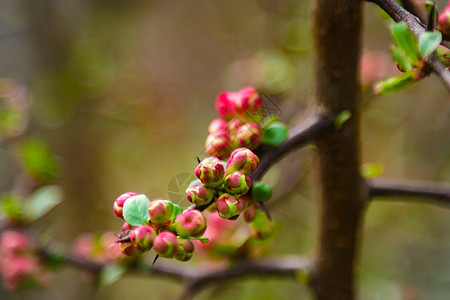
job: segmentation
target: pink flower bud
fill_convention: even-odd
[[[252,87],[243,87],[238,93],[236,100],[236,112],[240,114],[260,115],[262,111],[263,107],[263,103],[261,98],[256,90]]]
[[[9,229],[2,232],[0,236],[0,256],[8,253],[24,251],[30,249],[31,245],[30,239],[24,232],[17,230]]]
[[[441,13],[440,11],[440,13],[438,17],[439,30],[442,32],[443,38],[447,40],[450,39],[450,2]]]
[[[240,201],[235,197],[231,195],[224,193],[218,198],[216,206],[218,212],[221,217],[226,219],[230,219],[239,215],[243,210],[243,203]]]
[[[186,191],[186,196],[188,200],[198,206],[202,206],[208,204],[212,201],[214,194],[214,190],[204,187],[203,184],[197,184],[189,187]]]
[[[241,147],[245,147],[250,149],[252,150],[257,148],[261,143],[263,131],[260,125],[255,123],[248,123],[238,128],[236,132],[235,140],[232,142],[234,142]]]
[[[228,122],[226,120],[219,118],[215,118],[210,124],[208,128],[208,133],[213,133],[221,131],[226,131],[228,126]]]
[[[234,98],[236,97],[236,94],[231,92],[223,92],[218,95],[218,96],[216,100],[216,109],[217,111],[220,116],[225,118],[226,119],[231,118],[236,114],[236,110]]]
[[[121,230],[122,232],[133,229],[135,227],[126,222],[124,222],[122,226],[122,230]]]
[[[130,242],[119,242],[119,245],[121,250],[125,255],[130,256],[136,256],[140,255],[144,252],[140,247],[140,246],[134,243]]]
[[[217,157],[221,159],[226,159],[231,152],[231,144],[230,137],[228,132],[224,130],[209,134],[206,139],[205,144],[205,151],[208,155]]]
[[[195,248],[194,244],[191,240],[178,237],[179,246],[177,252],[176,256],[175,254],[175,259],[185,262],[190,260],[192,258]]]
[[[255,205],[249,205],[247,209],[245,210],[244,214],[244,218],[247,223],[248,223],[252,222],[255,218],[256,212],[255,212],[257,208],[256,207]]]
[[[165,231],[164,232],[160,232],[156,237],[153,244],[154,246],[155,251],[162,257],[172,258],[176,255],[178,248],[179,245],[177,237],[174,233]]]
[[[251,181],[249,177],[245,175],[238,171],[236,171],[227,176],[226,176],[224,184],[225,188],[227,192],[233,195],[243,195],[247,193],[248,192],[251,185]]]
[[[226,165],[226,171],[228,175],[236,171],[239,171],[245,175],[249,175],[254,172],[257,167],[259,163],[259,158],[250,150],[246,148],[238,148],[232,152],[228,161]]]
[[[223,162],[219,158],[215,157],[207,157],[197,165],[195,169],[195,174],[201,181],[205,187],[216,187],[223,183],[225,172],[225,168]]]
[[[128,192],[119,196],[115,201],[113,207],[115,213],[118,217],[123,219],[123,206],[126,200],[133,196],[139,195],[137,193],[133,192]]]
[[[175,221],[175,229],[178,235],[185,238],[194,237],[199,237],[205,232],[206,228],[206,221],[204,217],[200,211],[193,209],[194,210],[189,210],[178,215]]]
[[[148,211],[150,219],[151,222],[155,224],[162,225],[171,220],[171,219],[173,215],[173,203],[167,200],[154,200],[152,201],[151,201],[148,207]]]
[[[142,250],[143,251],[147,251],[151,249],[153,245],[153,241],[156,235],[155,231],[151,226],[147,226],[143,225],[144,226],[139,226],[134,229],[130,232],[130,241],[135,244],[139,246]]]

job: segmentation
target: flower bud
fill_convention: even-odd
[[[194,244],[191,240],[178,237],[179,246],[177,252],[176,256],[175,254],[175,259],[185,262],[190,260],[192,258],[195,248]]]
[[[224,193],[218,198],[216,206],[219,214],[222,218],[229,219],[240,215],[240,214],[243,210],[243,205],[241,201],[240,201],[235,197],[231,195]]]
[[[261,240],[265,240],[269,238],[273,235],[274,231],[273,224],[268,218],[265,212],[260,209],[256,209],[255,212],[254,218],[250,224],[251,229],[254,236],[259,239]]]
[[[141,251],[147,251],[151,249],[153,245],[153,241],[156,235],[156,233],[154,229],[150,226],[142,225],[144,226],[139,226],[134,229],[130,232],[130,241],[138,246],[143,250]]]
[[[193,209],[194,210],[189,210],[178,215],[175,221],[175,229],[178,235],[185,238],[194,237],[199,237],[205,232],[206,228],[206,221],[204,217],[200,211]]]
[[[227,176],[226,176],[224,184],[225,190],[229,193],[233,195],[242,195],[247,193],[248,192],[251,185],[251,181],[249,177],[245,175],[238,171],[236,171]]]
[[[232,149],[231,148],[231,144],[230,137],[228,132],[224,130],[209,134],[206,139],[205,144],[205,151],[208,155],[217,157],[221,159],[226,159],[230,153]]]
[[[251,206],[250,204],[246,210],[245,210],[244,214],[244,218],[247,223],[249,223],[253,221],[255,219],[256,213],[257,208],[256,207],[253,203]]]
[[[249,175],[254,172],[257,167],[259,163],[259,158],[250,150],[246,148],[238,148],[231,153],[230,158],[226,165],[226,171],[228,175],[234,172],[239,171],[245,175]]]
[[[155,224],[162,225],[171,220],[171,219],[173,215],[173,204],[171,201],[165,200],[155,200],[151,201],[148,207],[148,211],[150,219],[151,222]]]
[[[443,37],[443,39],[450,39],[450,5],[446,5],[448,6],[439,14],[438,19],[439,29],[442,33]]]
[[[121,250],[125,255],[130,256],[136,256],[140,255],[144,252],[140,246],[132,242],[119,242],[119,245]]]
[[[248,123],[238,128],[233,143],[235,143],[241,147],[245,147],[252,150],[257,148],[261,143],[263,131],[260,125],[256,123]]]
[[[179,245],[177,237],[174,233],[166,231],[162,232],[160,232],[156,237],[153,243],[153,246],[158,255],[162,257],[170,258],[174,257],[177,252],[178,247]]]
[[[216,109],[219,115],[224,118],[227,119],[231,118],[236,114],[236,110],[234,98],[236,97],[236,93],[228,92],[223,92],[218,95],[218,96],[216,100]]]
[[[134,192],[128,192],[119,196],[115,201],[113,207],[115,213],[118,217],[123,219],[123,207],[126,200],[133,196],[137,196],[138,194]]]
[[[19,230],[11,229],[7,229],[0,234],[0,254],[3,255],[10,253],[24,251],[30,249],[31,245],[30,238],[23,232]]]
[[[122,226],[122,230],[120,231],[124,232],[128,230],[134,229],[133,228],[133,226],[126,222],[124,222]]]
[[[195,175],[201,180],[205,187],[216,187],[223,183],[225,172],[224,164],[219,158],[215,157],[207,157],[197,165],[195,169]]]
[[[189,201],[194,204],[198,206],[202,206],[208,204],[212,201],[214,195],[214,191],[203,186],[203,184],[197,184],[189,187],[186,192],[186,196]]]
[[[208,128],[208,133],[213,133],[225,130],[226,131],[228,126],[228,122],[225,120],[221,118],[215,118],[210,124]]]
[[[236,100],[236,112],[240,114],[248,114],[256,116],[261,115],[263,107],[263,103],[261,98],[256,90],[252,87],[243,87],[238,93]]]

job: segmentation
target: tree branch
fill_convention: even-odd
[[[397,23],[404,22],[417,38],[425,31],[425,25],[415,16],[402,7],[394,0],[367,0],[368,2],[372,2],[378,5],[382,9]],[[448,90],[450,90],[450,72],[440,62],[437,57],[435,53],[432,53],[426,60],[427,65],[431,68],[431,70],[439,76],[444,82]]]
[[[437,204],[450,206],[450,186],[442,184],[424,181],[405,180],[384,178],[376,178],[367,181],[369,188],[371,198],[396,196],[405,197],[411,197],[419,201],[424,201],[433,200]]]
[[[271,166],[277,162],[287,154],[293,150],[299,149],[307,144],[307,143],[332,130],[334,123],[332,119],[317,115],[313,115],[304,120],[304,121],[289,131],[289,139],[277,147],[268,147],[264,149],[261,149],[260,153],[257,153],[260,159],[259,165],[255,172],[250,176],[252,181],[257,181],[261,179],[265,173],[269,170]]]

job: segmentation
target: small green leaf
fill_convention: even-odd
[[[148,225],[149,221],[148,206],[150,204],[150,200],[144,195],[137,195],[127,199],[123,207],[123,215],[126,222],[133,226]]]
[[[251,196],[252,194],[252,200],[256,202],[267,201],[271,198],[272,194],[272,190],[271,187],[261,182],[257,182],[252,185]]]
[[[12,194],[7,194],[1,197],[0,200],[0,216],[6,216],[8,219],[16,221],[23,221],[24,219],[24,198],[23,200],[20,196],[10,193]]]
[[[197,239],[203,244],[207,244],[205,243],[209,242],[209,239],[205,237],[201,237]]]
[[[362,168],[362,171],[363,177],[367,178],[371,178],[379,176],[383,174],[384,170],[384,165],[380,163],[365,163]]]
[[[390,78],[386,80],[377,83],[374,87],[374,92],[377,96],[378,95],[386,94],[396,92],[405,89],[411,85],[414,81],[416,74],[411,72],[407,72],[402,75],[397,77]]]
[[[125,266],[121,264],[109,264],[111,265],[107,265],[103,268],[102,268],[98,278],[98,282],[99,286],[103,287],[108,286],[112,284],[118,280],[125,274],[126,270],[127,270]]]
[[[442,34],[438,31],[434,31],[432,32],[428,31],[419,36],[419,51],[422,58],[424,59],[429,55],[435,51],[436,49],[440,44],[442,40]]]
[[[408,28],[406,24],[402,23],[399,23],[392,26],[392,31],[394,40],[397,44],[413,62],[418,61],[419,56],[420,56],[416,37],[414,35]]]
[[[335,124],[335,128],[339,130],[346,121],[350,119],[352,114],[351,113],[349,110],[343,110],[337,115],[334,122]]]
[[[264,130],[262,139],[262,143],[273,146],[278,146],[288,138],[288,130],[286,126],[281,122],[276,122],[267,126]]]
[[[29,200],[26,204],[25,209],[25,213],[26,219],[30,221],[34,221],[38,219],[44,215],[52,209],[62,201],[62,197],[63,193],[60,187],[53,185],[49,186],[45,186],[35,191]]]
[[[408,71],[410,71],[412,67],[411,63],[409,59],[406,55],[403,50],[397,47],[394,47],[393,50],[393,55],[394,59],[398,64],[400,68],[403,72]]]
[[[179,214],[183,212],[183,209],[177,204],[173,203],[173,206],[171,207],[172,215],[171,220],[175,220],[175,219]],[[167,201],[171,202],[168,200],[167,200]]]
[[[308,272],[304,270],[300,270],[300,271],[295,272],[294,277],[295,275],[295,280],[300,283],[304,285],[307,285],[309,282],[310,277]]]
[[[48,145],[42,140],[30,139],[25,142],[22,146],[21,153],[21,158],[23,162],[26,169],[33,178],[40,181],[46,181],[50,180],[54,178],[58,175],[59,168],[52,154]]]

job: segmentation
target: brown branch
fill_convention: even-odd
[[[417,38],[425,31],[425,25],[415,16],[402,7],[394,0],[367,0],[368,2],[372,2],[378,5],[382,9],[397,23],[404,22]],[[437,74],[444,82],[448,90],[450,90],[450,72],[440,62],[437,57],[435,53],[432,53],[426,60],[427,65],[431,68],[433,72]]]
[[[408,201],[413,200],[430,202],[428,200],[433,200],[437,204],[450,206],[450,186],[438,183],[423,181],[404,180],[384,178],[375,178],[367,181],[370,193],[370,197],[374,198],[381,197],[390,197],[394,196],[407,197],[409,198],[399,198],[399,200],[406,200]]]

